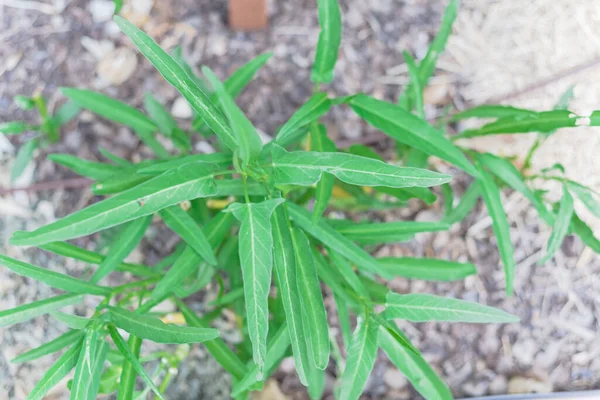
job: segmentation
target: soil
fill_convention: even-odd
[[[506,192],[503,203],[510,220],[517,265],[514,297],[505,298],[503,276],[489,217],[481,205],[461,224],[446,232],[422,234],[411,242],[381,248],[377,255],[433,256],[476,263],[479,274],[457,283],[437,283],[396,279],[388,285],[399,293],[430,293],[460,298],[499,307],[520,317],[521,324],[487,325],[431,323],[423,324],[399,323],[401,327],[451,387],[457,398],[512,392],[583,390],[600,387],[600,295],[600,259],[574,238],[568,238],[551,262],[538,267],[549,233],[520,194]],[[184,127],[190,125],[189,110],[175,92],[110,21],[110,0],[38,2],[1,0],[0,11],[0,122],[21,119],[35,123],[35,114],[17,109],[11,100],[18,94],[44,93],[53,108],[65,101],[57,88],[67,86],[95,89],[141,108],[144,92],[151,92],[175,111]],[[258,54],[271,50],[274,56],[239,98],[239,104],[261,131],[270,136],[313,92],[309,76],[318,31],[314,0],[271,1],[268,30],[244,34],[228,30],[226,1],[197,1],[157,2],[137,0],[123,12],[137,22],[167,50],[181,44],[185,57],[196,68],[208,64],[222,79]],[[421,58],[438,27],[445,0],[346,0],[341,2],[344,15],[344,37],[335,79],[326,91],[340,96],[361,91],[388,100],[396,99],[407,76],[401,53],[404,48]],[[79,209],[96,199],[86,187],[15,193],[0,198],[0,253],[77,276],[85,273],[88,266],[37,250],[8,246],[8,238],[16,229],[30,230]],[[100,161],[99,146],[129,159],[140,160],[150,154],[131,131],[85,112],[63,130],[62,141],[40,151],[16,186],[71,178],[75,175],[45,158],[50,153],[68,153]],[[0,331],[0,399],[23,399],[55,359],[49,356],[30,364],[16,365],[8,363],[15,355],[58,335],[64,328],[47,316]],[[168,398],[227,398],[228,379],[209,358],[203,348],[196,346],[171,386]],[[416,399],[417,394],[380,353],[365,392],[365,398]],[[430,92],[428,113],[436,116],[440,103],[472,101],[474,89],[469,77],[442,67],[433,81],[436,90]],[[53,295],[52,289],[0,269],[0,310]],[[346,108],[337,108],[324,119],[331,137],[348,144],[377,134]],[[290,364],[286,359],[261,398],[307,398]],[[131,259],[151,264],[174,247],[165,230],[154,227]],[[398,214],[377,214],[383,220],[399,219],[438,220],[442,215],[441,205],[413,204]],[[0,187],[10,187],[9,172],[21,139],[0,137]],[[105,236],[98,234],[77,243],[91,249],[102,249]],[[66,398],[66,380],[52,390],[53,398]],[[375,140],[375,148],[384,153],[392,151],[390,141]],[[327,386],[330,399],[336,368],[329,366]],[[94,303],[90,302],[71,309],[82,315],[89,313]],[[471,18],[477,19],[477,4],[469,3]],[[456,192],[465,187],[464,177],[457,177]],[[198,151],[209,145],[199,139],[195,144]],[[330,314],[333,325],[336,318],[334,310]],[[22,8],[32,3],[35,10]]]

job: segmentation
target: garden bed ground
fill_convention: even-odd
[[[569,237],[552,261],[543,266],[536,265],[549,235],[521,195],[507,192],[504,205],[511,221],[518,265],[515,281],[516,295],[506,300],[501,270],[488,216],[481,207],[449,232],[419,235],[413,242],[382,248],[378,255],[425,255],[475,262],[479,275],[456,283],[433,283],[395,279],[389,286],[401,293],[418,292],[452,296],[496,306],[521,316],[521,324],[480,326],[465,324],[400,324],[449,384],[457,397],[495,393],[600,388],[600,260],[574,239]],[[600,53],[600,43],[591,30],[599,17],[591,2],[554,1],[550,9],[542,0],[529,3],[465,0],[453,37],[427,96],[430,116],[435,116],[437,104],[479,104],[511,93],[514,104],[548,109],[570,83],[578,83],[574,108],[582,113],[598,107],[599,83],[592,78],[600,68],[589,68],[531,91],[521,92],[528,84],[561,74],[573,66],[590,64]],[[186,125],[191,111],[111,23],[109,0],[36,2],[0,0],[0,121],[33,117],[15,109],[12,96],[42,91],[53,105],[63,101],[56,88],[72,86],[97,89],[139,107],[145,91],[150,91],[170,106]],[[309,74],[316,38],[316,12],[313,0],[272,1],[269,30],[250,34],[230,32],[225,23],[226,1],[198,1],[158,2],[135,0],[137,10],[126,10],[126,15],[139,23],[167,49],[181,43],[190,63],[210,65],[222,78],[259,53],[273,51],[274,57],[240,98],[240,105],[263,132],[271,135],[312,92]],[[445,1],[437,0],[342,1],[345,32],[336,78],[329,92],[341,95],[362,91],[381,98],[394,99],[407,77],[400,51],[408,49],[421,58],[437,28]],[[17,229],[31,229],[81,208],[93,198],[88,188],[60,189],[0,196],[0,253],[77,275],[85,266],[35,250],[8,246],[8,236]],[[61,328],[44,317],[0,331],[0,399],[22,399],[53,361],[50,356],[32,364],[14,366],[8,362],[16,354],[57,336]],[[99,160],[98,145],[136,161],[146,154],[130,131],[86,113],[64,130],[63,140],[48,151],[68,153]],[[558,132],[533,162],[540,167],[562,162],[570,173],[590,184],[598,185],[600,135],[590,130]],[[192,359],[182,366],[169,398],[227,398],[227,379],[199,346],[194,349]],[[381,353],[365,393],[371,398],[404,399],[416,398],[409,386]],[[50,296],[53,290],[0,269],[0,309]],[[325,119],[330,133],[339,142],[368,141],[376,134],[347,109],[339,108]],[[284,362],[263,398],[305,398],[290,362]],[[70,172],[49,162],[42,151],[18,184],[22,186],[74,177]],[[151,263],[174,245],[163,230],[153,229],[149,235],[162,240],[147,240],[133,257]],[[378,214],[380,219],[438,220],[442,213],[437,204],[428,209],[416,204],[396,214]],[[0,137],[0,187],[7,187],[16,143]],[[524,147],[521,138],[485,140],[476,146],[512,153]],[[103,239],[99,234],[81,245],[99,249]],[[54,389],[54,398],[64,398],[65,384]],[[377,140],[378,149],[385,152],[390,144]],[[35,10],[22,8],[33,3]],[[85,314],[85,306],[76,309]]]

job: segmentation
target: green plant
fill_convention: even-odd
[[[78,279],[0,255],[0,263],[16,273],[30,277],[68,293],[0,312],[0,326],[6,326],[48,313],[71,329],[66,334],[18,356],[13,362],[31,361],[69,347],[37,385],[28,398],[39,399],[71,370],[76,369],[70,386],[73,399],[95,398],[97,393],[117,393],[117,399],[144,398],[151,390],[160,399],[173,376],[173,368],[185,359],[188,343],[201,343],[233,378],[233,398],[246,398],[251,391],[258,390],[284,357],[293,355],[298,375],[313,400],[323,397],[325,369],[333,357],[339,379],[334,393],[341,399],[358,399],[381,348],[426,399],[450,399],[452,393],[392,320],[486,323],[517,322],[517,317],[486,306],[441,296],[393,293],[381,282],[395,276],[432,280],[456,280],[477,273],[473,264],[425,258],[373,258],[368,251],[372,245],[408,240],[417,232],[444,230],[465,218],[481,196],[490,214],[506,276],[506,291],[510,296],[515,263],[508,222],[502,208],[500,184],[521,192],[553,229],[544,261],[551,257],[567,234],[574,233],[600,254],[600,242],[574,212],[571,191],[599,217],[600,209],[595,192],[556,173],[560,166],[533,176],[517,169],[509,160],[454,145],[454,139],[502,133],[540,132],[531,155],[555,128],[575,126],[582,119],[563,109],[543,113],[503,106],[482,106],[453,115],[452,120],[475,117],[496,119],[491,124],[450,137],[424,120],[423,93],[456,17],[458,2],[452,0],[445,13],[441,30],[424,59],[418,63],[405,53],[412,81],[396,105],[361,94],[331,98],[318,89],[331,81],[341,36],[341,12],[336,0],[318,0],[321,31],[311,78],[315,84],[315,94],[279,129],[273,141],[264,144],[234,99],[271,55],[258,56],[222,83],[208,67],[202,70],[213,91],[204,90],[205,83],[194,75],[178,53],[171,57],[142,32],[118,16],[114,20],[158,70],[190,103],[197,114],[194,129],[216,136],[218,153],[189,155],[189,137],[154,98],[146,97],[147,114],[98,93],[77,89],[63,89],[63,94],[77,105],[132,128],[155,153],[158,158],[134,164],[104,152],[110,163],[91,162],[66,155],[53,155],[53,160],[95,180],[94,193],[113,196],[32,232],[15,232],[11,244],[33,246],[60,255],[100,266],[86,279]],[[372,150],[360,145],[338,150],[319,121],[332,107],[348,105],[363,119],[396,140],[401,164],[383,162]],[[437,197],[429,188],[440,185],[445,207],[445,218],[438,222],[360,222],[323,216],[327,206],[348,211],[402,207],[412,197],[431,205]],[[175,251],[153,267],[122,262],[140,242],[156,214],[182,241]],[[469,174],[474,180],[456,205],[450,182],[452,176],[424,169],[433,155]],[[244,340],[232,349],[209,324],[225,307],[236,313]],[[120,227],[105,255],[85,250],[65,241],[113,227]],[[199,317],[183,300],[215,281],[220,289],[213,311]],[[337,340],[330,336],[321,283],[333,293],[347,357],[344,361]],[[91,319],[57,312],[61,307],[79,302],[84,294],[103,297]],[[565,194],[559,204],[547,203],[544,192],[532,188],[538,178],[562,182]],[[152,308],[170,298],[177,306],[186,324],[164,324]],[[174,351],[140,355],[143,340],[181,345]],[[128,272],[137,279],[113,288],[98,284],[114,271]],[[181,154],[171,157],[154,135],[157,131],[174,142]],[[164,359],[154,375],[146,373],[143,363]],[[591,115],[590,125],[600,125],[600,111]],[[138,375],[145,384],[144,392],[135,392]],[[351,329],[351,314],[356,316],[355,329]],[[384,312],[375,312],[378,305],[386,306]],[[130,333],[126,342],[119,330]],[[276,292],[271,290],[273,270]]]
[[[30,97],[20,95],[15,97],[14,101],[17,106],[24,110],[30,110],[34,109],[38,112],[40,124],[29,124],[24,121],[13,121],[0,124],[0,133],[8,135],[22,135],[30,132],[34,133],[19,150],[16,156],[14,165],[11,171],[11,182],[14,182],[23,172],[29,163],[35,151],[39,147],[45,147],[49,144],[57,142],[60,138],[60,127],[71,120],[79,113],[80,109],[74,102],[68,102],[64,104],[51,116],[48,110],[46,100],[41,94],[36,94]]]

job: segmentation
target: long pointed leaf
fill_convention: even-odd
[[[484,201],[488,210],[488,213],[492,219],[492,227],[496,238],[500,256],[504,265],[506,284],[506,291],[507,295],[511,295],[513,291],[513,282],[515,266],[514,251],[510,236],[510,228],[508,220],[502,206],[502,202],[499,189],[493,179],[483,168],[479,167],[481,177],[478,181],[482,191]]]
[[[332,81],[334,76],[334,68],[337,60],[342,34],[342,24],[340,7],[337,0],[317,0],[319,23],[321,30],[319,35],[315,57],[315,62],[311,74],[311,81],[318,83],[328,83]]]
[[[403,373],[417,391],[426,399],[452,400],[452,394],[449,388],[441,379],[430,365],[423,359],[422,355],[409,351],[400,343],[396,339],[386,328],[380,326],[378,334],[379,345],[386,354],[392,363]],[[401,332],[397,331],[396,333],[401,336]]]
[[[266,343],[268,328],[268,296],[270,288],[273,262],[273,239],[270,219],[273,212],[284,199],[273,199],[258,203],[250,203],[246,204],[236,203],[232,204],[224,211],[233,213],[236,218],[241,221],[239,237],[239,251],[244,283],[244,288],[249,335],[252,343],[253,353],[253,358],[259,369],[259,375],[263,372],[267,350]]]
[[[213,175],[215,168],[212,164],[199,163],[185,165],[175,170],[169,171],[140,185],[74,213],[62,219],[31,232],[16,232],[11,239],[11,243],[17,245],[38,245],[55,241],[66,240],[90,234],[155,212],[186,200],[215,195],[216,191]]]
[[[322,370],[326,368],[329,362],[330,347],[327,316],[319,283],[316,266],[313,257],[309,242],[303,231],[297,228],[292,228],[292,238],[295,254],[298,279],[297,278],[298,293],[303,300],[301,303],[302,314],[306,317],[303,320],[303,326],[307,341],[307,346],[312,355],[316,367]]]
[[[499,323],[518,322],[519,318],[501,310],[475,303],[462,300],[425,294],[412,294],[402,295],[390,292],[387,297],[386,302],[386,309],[383,315],[388,319],[393,319],[397,318],[415,322],[436,321],[464,322],[475,323]]]
[[[121,29],[134,43],[138,48],[155,67],[167,81],[177,89],[206,123],[232,151],[237,149],[237,142],[233,133],[229,127],[225,118],[209,98],[187,74],[176,61],[157,45],[149,36],[121,17],[115,16],[114,20]]]
[[[298,289],[296,260],[291,233],[288,227],[288,218],[284,207],[278,207],[274,212],[272,219],[274,246],[274,263],[277,287],[281,297],[284,309],[297,373],[302,384],[308,386],[308,377],[309,367],[308,362],[305,330],[303,326],[302,315],[301,295]]]
[[[222,109],[225,114],[236,137],[239,145],[238,151],[242,162],[242,168],[246,168],[249,162],[258,156],[262,149],[262,141],[256,129],[250,121],[236,104],[232,97],[227,92],[224,86],[212,70],[207,67],[203,67],[202,71],[210,82],[217,95]]]
[[[375,362],[378,347],[377,340],[378,325],[373,319],[360,315],[357,319],[357,325],[352,335],[351,342],[348,351],[348,356],[345,369],[342,378],[342,387],[340,395],[340,400],[348,400],[359,399]]]
[[[71,389],[70,400],[95,400],[99,389],[100,379],[104,367],[108,346],[103,334],[99,331],[95,329],[91,329],[86,334],[79,356]]]
[[[19,323],[64,307],[78,303],[82,300],[82,296],[78,294],[64,294],[61,295],[38,301],[26,304],[10,309],[0,311],[0,327],[4,327]]]
[[[322,216],[326,209],[330,200],[335,182],[335,177],[327,173],[324,173],[317,185],[315,192],[315,203],[313,209],[313,220],[316,221]],[[327,136],[327,132],[323,124],[313,124],[310,129],[312,150],[319,152],[336,152],[337,150],[335,144]]]
[[[0,256],[0,263],[14,272],[20,275],[29,277],[53,287],[72,293],[100,295],[106,295],[112,292],[110,288],[99,286],[95,284],[86,282],[73,277],[36,266],[1,255]]]
[[[438,157],[451,163],[473,176],[478,177],[478,172],[459,149],[434,128],[426,122],[393,104],[364,95],[358,95],[352,99],[350,105],[354,111],[371,125],[382,131],[397,141],[422,151],[427,154]]]
[[[137,314],[120,308],[110,307],[109,310],[110,317],[116,326],[138,337],[151,340],[160,343],[200,343],[209,340],[214,339],[219,336],[219,332],[215,329],[187,327],[174,325],[167,325],[158,319],[151,317]]]
[[[450,176],[422,169],[400,167],[372,159],[345,153],[293,152],[288,152],[275,144],[272,148],[273,159],[272,164],[274,171],[276,184],[288,184],[308,186],[315,184],[321,179],[322,174],[326,172],[332,174],[342,181],[353,185],[370,186],[385,186],[398,188],[407,187],[428,187],[442,184],[451,181]]]
[[[431,258],[393,257],[378,258],[378,261],[383,268],[387,270],[390,275],[402,276],[407,278],[440,281],[447,281],[460,280],[466,277],[477,273],[475,266],[471,263],[463,263],[446,260]]]
[[[18,356],[11,360],[12,363],[17,364],[32,361],[44,356],[58,351],[76,342],[84,336],[84,332],[77,330],[69,330],[69,331],[50,341],[45,343],[38,347],[18,355]]]

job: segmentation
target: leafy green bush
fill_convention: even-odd
[[[314,400],[323,397],[325,369],[333,358],[338,379],[334,394],[341,399],[358,399],[381,348],[421,395],[429,399],[450,399],[452,393],[392,320],[486,323],[517,322],[518,318],[499,310],[466,301],[418,293],[403,295],[390,292],[383,282],[395,276],[429,280],[457,280],[476,273],[473,264],[426,258],[374,258],[367,251],[377,244],[406,241],[419,232],[445,230],[462,220],[482,197],[490,215],[506,277],[506,294],[511,295],[515,263],[508,222],[501,203],[500,187],[506,185],[524,195],[553,230],[543,262],[551,257],[567,234],[575,234],[598,253],[600,242],[574,212],[572,192],[598,217],[600,210],[593,191],[562,176],[558,167],[530,176],[503,158],[455,146],[454,139],[505,133],[539,132],[530,156],[557,127],[571,127],[584,120],[560,106],[554,111],[538,112],[504,106],[482,106],[453,115],[452,119],[491,118],[495,121],[450,137],[424,120],[423,89],[433,73],[436,59],[444,47],[459,3],[452,0],[445,13],[442,28],[424,59],[418,63],[405,53],[412,81],[396,105],[363,94],[332,98],[318,88],[331,82],[341,37],[341,14],[336,0],[318,0],[321,31],[311,77],[316,91],[265,145],[234,99],[271,55],[258,56],[222,83],[208,67],[201,69],[212,90],[192,72],[179,53],[169,56],[149,37],[119,16],[114,20],[156,68],[190,103],[197,115],[193,130],[216,135],[217,154],[191,154],[190,137],[155,98],[147,95],[145,103],[147,114],[96,92],[70,88],[61,91],[75,105],[132,128],[158,157],[135,164],[104,152],[110,163],[91,162],[68,155],[52,155],[52,160],[94,180],[94,193],[113,196],[31,232],[16,232],[10,241],[15,245],[30,246],[99,266],[88,279],[78,279],[0,255],[2,265],[67,293],[0,312],[0,326],[8,326],[48,313],[71,329],[66,333],[17,357],[13,362],[27,362],[68,348],[34,388],[29,399],[41,399],[50,388],[75,368],[70,386],[72,399],[92,399],[99,393],[117,393],[117,399],[143,398],[151,391],[161,399],[173,375],[173,368],[185,359],[187,343],[201,343],[233,378],[233,397],[242,398],[260,388],[285,356],[293,355],[299,379]],[[361,145],[338,150],[319,121],[332,107],[350,106],[360,117],[395,140],[401,163],[386,163],[372,150]],[[440,186],[446,213],[441,222],[362,222],[324,217],[327,206],[348,211],[403,207],[413,197],[430,204],[436,200],[433,187]],[[131,264],[123,261],[139,244],[156,215],[182,240],[173,253],[154,266]],[[456,204],[448,175],[425,169],[432,155],[472,176],[472,183]],[[231,348],[209,324],[226,308],[236,313],[244,341]],[[118,230],[105,255],[85,250],[66,241],[114,227]],[[199,317],[183,300],[205,288],[212,281],[221,287],[213,310]],[[330,334],[321,283],[333,293],[347,357],[344,361],[337,341]],[[60,312],[59,308],[80,302],[85,295],[103,298],[91,319]],[[564,195],[558,205],[546,201],[544,192],[533,189],[532,182],[540,178],[562,182]],[[185,318],[185,324],[164,324],[152,308],[170,298]],[[140,355],[143,340],[181,345],[174,351]],[[130,282],[111,287],[99,283],[116,270],[136,277]],[[156,132],[172,140],[180,154],[173,156],[156,139]],[[164,360],[157,373],[150,377],[143,364],[160,358]],[[600,113],[592,114],[591,125],[599,125]],[[143,381],[145,390],[137,392],[137,376]],[[121,335],[123,330],[129,334],[127,342]],[[352,331],[351,316],[357,317]],[[273,269],[275,291],[271,290]]]

